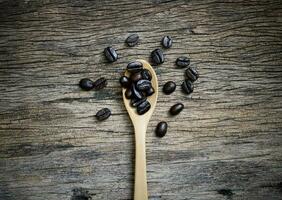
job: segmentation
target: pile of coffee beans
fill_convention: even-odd
[[[129,76],[124,76],[120,77],[119,81],[122,87],[126,89],[125,93],[125,97],[130,100],[130,105],[136,108],[136,112],[141,116],[150,110],[151,106],[147,98],[154,94],[155,90],[152,86],[151,82],[152,76],[149,70],[143,68],[143,64],[138,61],[132,61],[127,66],[127,71],[129,72]],[[175,63],[178,69],[186,68],[184,73],[185,75],[185,79],[181,85],[182,91],[186,94],[191,94],[194,90],[194,82],[200,77],[197,71],[194,67],[189,67],[190,63],[190,59],[184,55],[176,59]],[[80,80],[79,85],[82,89],[87,91],[92,90],[100,90],[107,86],[107,80],[103,77],[95,81],[88,78],[84,78]],[[162,49],[157,48],[152,51],[150,57],[152,65],[160,65],[165,62],[165,57]],[[109,46],[104,49],[104,54],[107,61],[111,63],[117,61],[119,57],[116,51],[113,47]],[[164,120],[158,123],[156,130],[156,135],[159,137],[163,137],[167,133],[168,125]],[[139,34],[132,34],[126,38],[125,42],[128,47],[135,47],[139,42]],[[164,94],[169,95],[175,91],[177,86],[174,81],[168,81],[163,86],[163,90]],[[109,118],[111,114],[111,110],[107,108],[103,108],[96,113],[97,120],[101,121]],[[169,110],[169,112],[172,116],[177,115],[184,109],[184,105],[181,103],[175,103]],[[173,41],[170,36],[164,36],[161,41],[163,49],[168,49],[172,47]]]
[[[129,77],[125,76],[120,77],[120,83],[123,88],[126,88],[125,94],[125,98],[130,99],[130,104],[132,107],[136,107],[137,112],[140,116],[141,115],[145,114],[151,107],[151,105],[147,99],[147,97],[152,96],[150,95],[154,94],[155,90],[152,86],[151,82],[152,76],[149,70],[143,68],[143,64],[141,62],[137,61],[132,61],[134,62],[130,62],[127,66],[127,70],[130,74]]]

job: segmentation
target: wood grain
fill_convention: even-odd
[[[97,1],[83,0],[23,0],[0,0],[0,200],[39,200],[124,199],[133,199],[134,140],[133,129],[123,104],[118,79],[129,61],[137,59],[148,59],[150,52],[160,46],[160,40],[165,35],[170,35],[174,39],[173,47],[165,51],[165,63],[155,68],[158,76],[160,91],[167,80],[175,80],[178,86],[177,91],[168,96],[160,93],[158,103],[147,132],[147,162],[149,195],[151,200],[179,200],[183,199],[204,200],[236,199],[241,200],[273,200],[282,199],[282,16],[282,4],[280,0],[220,1],[211,0],[203,1],[190,0],[182,1],[149,0],[145,1],[115,0]],[[195,91],[191,96],[182,94],[179,86],[183,80],[183,71],[174,66],[175,59],[183,54],[190,57],[192,66],[196,67],[200,73],[200,78],[195,84]],[[108,87],[98,92],[83,92],[76,86],[81,78],[89,77],[95,80],[103,76],[109,80]],[[111,44],[116,49],[121,58],[113,64],[108,64],[103,57],[103,49]],[[161,119],[169,123],[169,132],[163,139],[157,138],[154,133],[154,128]],[[100,123],[94,119],[95,112],[104,107],[110,108],[114,114],[106,121]],[[138,46],[129,49],[123,42],[130,33],[138,33],[141,39]],[[168,108],[176,102],[182,102],[186,109],[179,115],[175,117],[168,116]]]

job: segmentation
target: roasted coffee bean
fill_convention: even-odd
[[[131,106],[136,107],[148,99],[144,97],[145,98],[140,99],[132,98],[131,101]]]
[[[170,114],[173,115],[177,115],[178,114],[183,110],[184,106],[182,103],[178,103],[174,105],[170,108]]]
[[[151,56],[152,62],[156,65],[162,64],[164,61],[164,57],[163,53],[161,49],[155,49],[155,50],[151,52]]]
[[[127,41],[125,41],[128,46],[131,47],[135,46],[138,42],[139,40],[139,36],[137,34],[133,34],[129,36],[126,40]]]
[[[107,81],[104,77],[100,77],[102,78],[97,79],[93,84],[95,90],[99,90],[107,86]]]
[[[164,135],[168,132],[167,131],[168,126],[166,122],[162,121],[160,122],[159,122],[157,126],[155,131],[157,136],[160,137],[166,136]]]
[[[177,57],[176,64],[177,66],[181,68],[187,67],[190,63],[190,59],[186,57],[179,57],[178,59]]]
[[[144,114],[151,108],[151,104],[147,101],[145,101],[143,102],[137,106],[137,112],[139,115],[143,115]]]
[[[185,80],[182,84],[181,86],[184,93],[189,94],[193,92],[194,88],[194,87],[193,83],[189,80]]]
[[[131,86],[131,82],[129,78],[125,76],[121,76],[123,77],[120,77],[119,81],[122,87],[127,88]]]
[[[144,68],[141,72],[142,76],[142,78],[147,80],[151,81],[152,77],[152,76],[149,70],[145,69]]]
[[[143,79],[139,80],[136,84],[136,88],[140,91],[145,91],[150,89],[151,87],[151,82],[148,80]]]
[[[140,71],[139,72],[133,73],[131,74],[130,79],[133,81],[131,82],[136,82],[142,79],[142,75]]]
[[[132,92],[131,88],[127,88],[125,92],[125,96],[128,100],[129,99],[133,96],[132,93]]]
[[[88,78],[84,78],[80,80],[79,85],[82,89],[88,91],[94,88],[94,84],[93,81]]]
[[[127,66],[127,70],[132,73],[135,73],[142,70],[143,68],[143,64],[141,62],[137,61],[132,61],[134,62],[130,62]]]
[[[165,36],[164,38],[163,36],[162,42],[162,46],[165,48],[170,48],[172,45],[172,40],[170,36]]]
[[[146,96],[150,96],[155,93],[155,91],[153,87],[151,87],[151,88],[145,91]]]
[[[186,69],[185,72],[186,77],[192,82],[196,81],[198,79],[199,75],[196,69],[191,67],[190,67]]]
[[[132,96],[138,99],[142,99],[144,96],[142,92],[138,91],[138,90],[135,85],[136,84],[132,84],[132,89],[131,87],[132,92]]]
[[[118,55],[115,49],[111,47],[108,47],[104,49],[104,52],[105,56],[109,62],[114,62],[118,59]]]
[[[170,94],[174,92],[176,88],[176,86],[175,82],[171,81],[169,81],[165,83],[163,87],[163,92],[166,94]]]
[[[111,113],[110,109],[106,108],[104,108],[100,110],[96,113],[95,118],[96,116],[97,120],[102,121],[110,117]]]

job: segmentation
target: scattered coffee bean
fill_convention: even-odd
[[[144,96],[142,92],[138,91],[138,90],[135,85],[136,84],[132,84],[132,90],[131,88],[132,92],[132,97],[134,97],[138,99],[142,99]]]
[[[174,105],[170,108],[170,114],[173,115],[177,115],[178,114],[183,110],[184,106],[182,103],[178,103]]]
[[[151,81],[152,77],[152,76],[149,70],[145,69],[144,68],[141,72],[142,76],[142,78],[147,80]]]
[[[190,59],[186,57],[179,57],[178,59],[177,57],[176,64],[177,66],[181,68],[187,67],[190,63]]]
[[[127,88],[131,86],[131,82],[128,77],[124,76],[123,76],[121,77],[120,77],[119,81],[122,87]]]
[[[133,73],[131,74],[130,79],[133,81],[131,82],[136,82],[142,79],[142,75],[140,71],[139,72]]]
[[[151,82],[148,80],[143,79],[139,80],[136,84],[136,88],[140,91],[145,91],[150,89],[151,87]]]
[[[156,65],[162,64],[164,61],[164,57],[163,53],[161,49],[155,49],[155,50],[151,52],[151,56],[152,62]]]
[[[144,114],[151,108],[151,104],[147,101],[145,101],[143,102],[137,106],[137,112],[139,115],[143,115]]]
[[[163,47],[166,48],[170,48],[172,45],[172,40],[170,36],[165,36],[164,38],[163,36],[162,43]]]
[[[125,96],[128,100],[129,99],[132,97],[132,90],[129,88],[127,88],[125,92]]]
[[[129,47],[133,47],[134,46],[138,43],[139,39],[139,36],[137,34],[133,34],[131,35],[127,38],[125,42],[126,42]]]
[[[102,121],[110,117],[111,113],[110,109],[106,108],[104,108],[100,110],[96,113],[95,118],[96,116],[97,120]]]
[[[194,88],[194,87],[193,83],[189,80],[188,79],[184,81],[181,86],[184,93],[189,94],[193,92]]]
[[[95,90],[99,90],[107,86],[107,81],[104,77],[100,77],[102,78],[97,79],[93,84]]]
[[[131,99],[131,106],[136,107],[140,105],[142,103],[148,99],[144,97],[145,98],[139,99],[134,99],[136,98]]]
[[[84,78],[80,80],[79,85],[82,89],[88,91],[94,88],[93,81],[88,78]]]
[[[143,68],[143,64],[141,62],[137,61],[132,61],[134,62],[130,62],[127,66],[127,70],[131,73],[135,73],[142,70]]]
[[[165,83],[163,87],[163,92],[166,94],[170,94],[174,92],[176,88],[176,86],[175,82],[171,81],[169,81]]]
[[[159,122],[157,126],[155,131],[157,136],[160,137],[166,136],[164,135],[168,132],[167,131],[168,126],[166,122],[162,121],[160,122]]]
[[[198,79],[199,75],[196,69],[191,67],[190,67],[186,69],[185,72],[186,77],[192,82],[196,81]]]
[[[105,56],[109,62],[115,62],[118,58],[118,54],[117,54],[115,49],[111,47],[108,47],[104,49],[104,52]]]
[[[146,96],[150,96],[155,93],[155,91],[153,87],[149,87],[151,88],[145,91]]]

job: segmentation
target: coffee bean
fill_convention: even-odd
[[[84,78],[80,80],[79,85],[82,89],[88,91],[92,89],[93,89],[94,85],[93,86],[93,81],[88,78]]]
[[[193,83],[189,80],[185,80],[182,84],[181,86],[184,93],[189,94],[193,92],[194,88],[194,87]]]
[[[155,131],[157,136],[160,137],[166,136],[164,135],[168,132],[167,131],[168,126],[166,122],[162,121],[160,122],[159,122],[157,126]]]
[[[97,79],[93,84],[95,90],[99,90],[107,86],[107,81],[104,77],[100,77],[102,78]]]
[[[170,36],[165,36],[164,38],[163,36],[162,42],[162,46],[165,48],[170,48],[172,45],[172,40]]]
[[[178,103],[174,105],[170,108],[170,114],[173,115],[177,115],[178,114],[183,110],[184,106],[182,103]]]
[[[97,120],[102,121],[110,117],[111,113],[110,109],[106,108],[104,108],[100,110],[96,113],[95,118],[96,116]]]
[[[140,105],[137,106],[137,112],[139,115],[143,115],[144,114],[151,108],[151,104],[147,101],[142,102]]]
[[[156,65],[162,64],[164,61],[164,57],[163,53],[161,49],[155,49],[155,50],[151,52],[151,56],[152,62]]]
[[[118,59],[118,55],[115,50],[115,49],[111,47],[108,47],[104,49],[104,52],[105,56],[109,62],[114,62]]]
[[[143,64],[141,62],[137,61],[132,61],[134,62],[130,62],[127,66],[127,70],[132,73],[134,73],[142,70],[143,66]]]
[[[125,96],[128,100],[129,99],[133,96],[132,91],[130,88],[127,88],[125,92]]]
[[[127,88],[131,86],[131,82],[129,78],[125,76],[121,76],[123,77],[120,77],[119,81],[122,87]]]
[[[176,86],[175,82],[171,81],[169,81],[165,83],[163,87],[163,92],[166,94],[170,94],[174,92],[176,88]]]
[[[135,85],[136,84],[132,84],[132,90],[131,88],[132,92],[132,97],[134,97],[138,99],[142,99],[144,96],[142,92],[138,91],[138,90]]]
[[[139,72],[133,73],[131,74],[130,79],[133,81],[131,82],[136,82],[142,79],[142,75],[140,71]]]
[[[151,88],[145,91],[146,96],[150,96],[155,93],[155,91],[153,87],[149,87]]]
[[[198,79],[199,75],[196,69],[191,67],[190,67],[186,69],[185,72],[186,77],[192,82],[196,81]]]
[[[148,99],[146,98],[138,99],[134,98],[132,99],[131,100],[131,106],[136,107],[140,105],[142,103]]]
[[[139,36],[137,34],[133,34],[131,35],[127,38],[125,42],[126,42],[129,47],[133,47],[134,46],[138,43],[139,39]]]
[[[151,82],[148,80],[143,79],[139,80],[136,84],[136,88],[140,91],[145,91],[150,89],[151,87]]]
[[[152,77],[152,76],[149,70],[145,69],[144,68],[141,72],[142,76],[142,78],[147,80],[151,81]]]
[[[177,66],[181,68],[187,67],[190,63],[190,59],[186,57],[179,57],[178,59],[177,57],[176,64]]]

